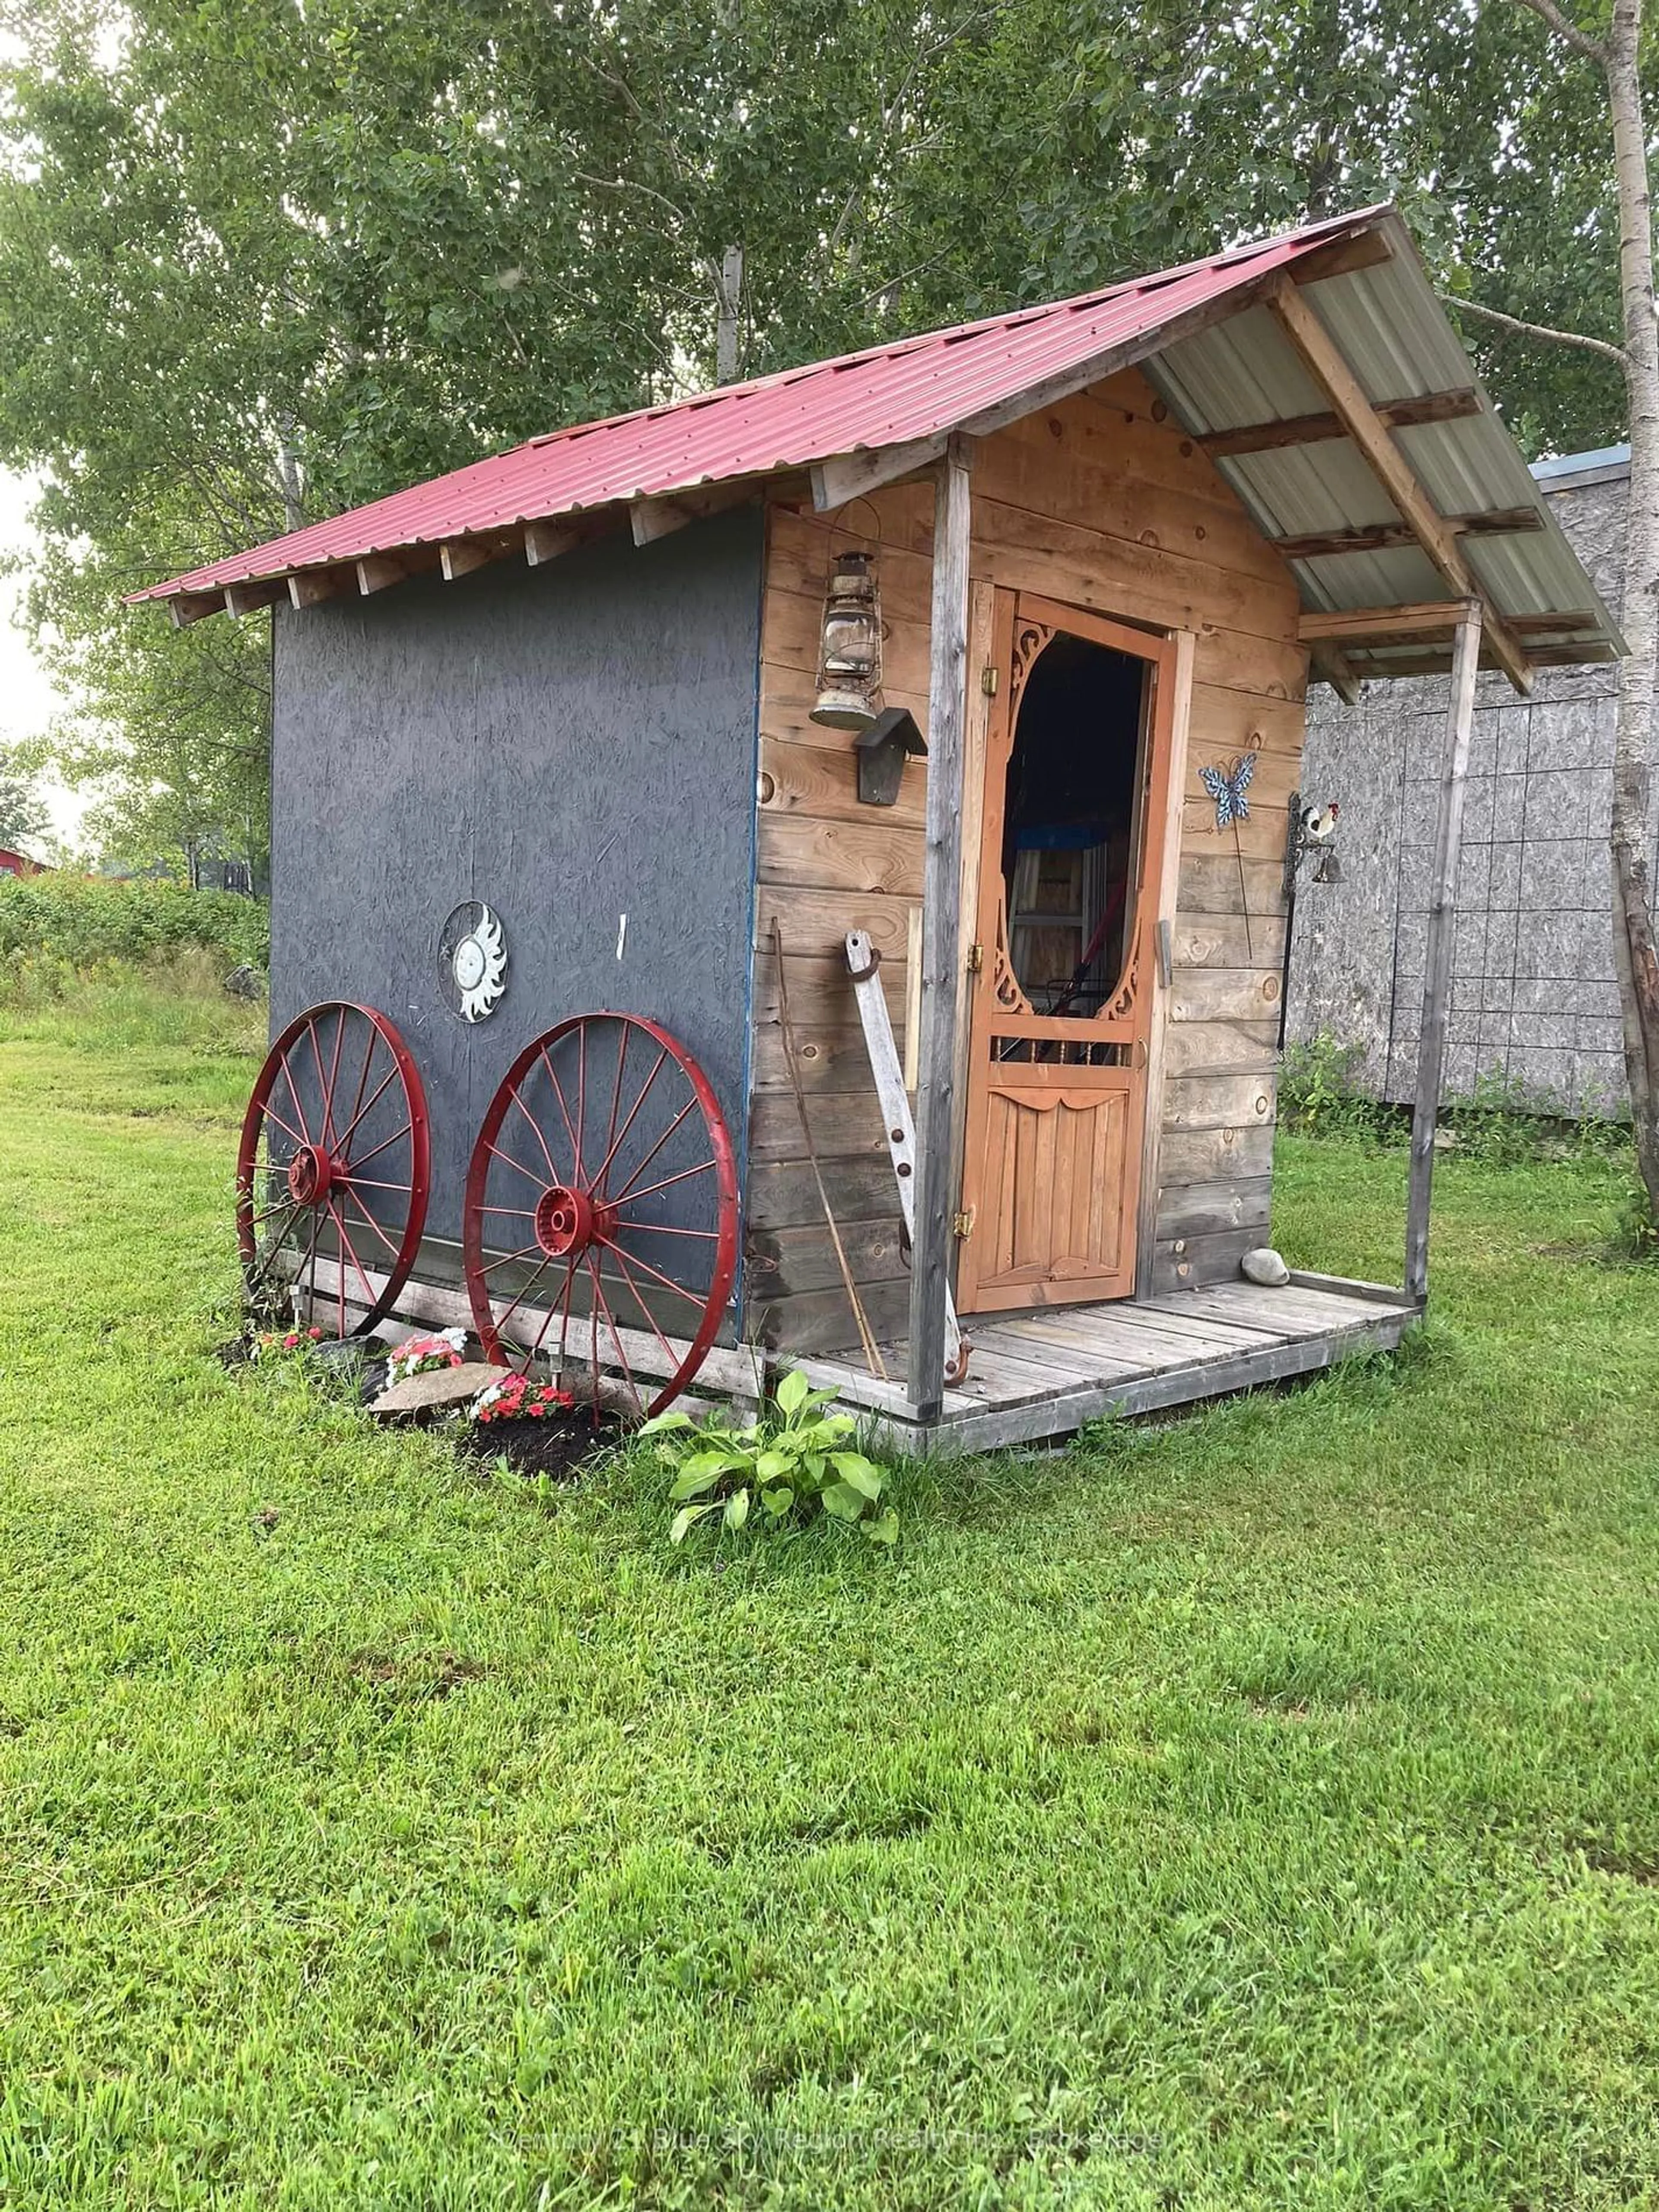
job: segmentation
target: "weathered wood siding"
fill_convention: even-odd
[[[1160,1285],[1226,1279],[1267,1227],[1287,797],[1297,781],[1306,667],[1294,581],[1207,459],[1167,420],[1145,380],[1130,374],[980,442],[974,471],[973,583],[1024,589],[1146,625],[1195,633],[1196,653],[1185,787],[1175,984],[1170,995],[1157,1245]],[[852,544],[880,551],[887,701],[927,719],[932,493],[925,483],[884,489],[829,519],[782,503],[770,507],[762,658],[756,1054],[748,1218],[750,1322],[769,1340],[804,1350],[850,1344],[855,1334],[809,1165],[779,1036],[772,920],[781,924],[800,1073],[825,1183],[878,1335],[902,1334],[908,1295],[896,1193],[840,943],[851,927],[871,932],[902,1043],[908,918],[922,891],[926,763],[908,763],[898,805],[884,811],[859,805],[851,739],[809,721],[824,577],[834,552]],[[1198,771],[1249,747],[1260,750],[1249,821],[1240,832],[1249,916],[1231,832],[1218,839]],[[964,842],[977,842],[971,725]],[[977,690],[978,645],[970,643],[969,702]]]
[[[428,1090],[433,1140],[432,1238],[457,1238],[465,1168],[487,1103],[513,1058],[533,1036],[566,1016],[609,1007],[658,1018],[684,1041],[708,1073],[742,1153],[747,1091],[755,788],[755,713],[763,534],[758,508],[693,526],[641,550],[620,537],[535,570],[504,561],[453,584],[417,580],[373,597],[277,612],[274,752],[272,1018],[279,1025],[311,1002],[344,996],[380,1007],[403,1030]],[[452,908],[476,897],[499,911],[508,935],[507,994],[491,1018],[471,1027],[449,1012],[440,993],[437,936]]]

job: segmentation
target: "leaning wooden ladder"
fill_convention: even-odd
[[[846,952],[899,1193],[902,1214],[908,1240],[914,1240],[916,1141],[911,1110],[884,992],[879,978],[880,958],[866,932],[854,929],[846,934]],[[948,1385],[962,1381],[971,1347],[963,1344],[953,1300],[947,1283],[945,1382]]]

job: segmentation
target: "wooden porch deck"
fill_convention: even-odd
[[[963,1333],[973,1349],[965,1381],[945,1393],[941,1419],[921,1425],[905,1393],[906,1346],[902,1341],[880,1346],[889,1379],[874,1377],[858,1358],[763,1353],[747,1345],[712,1349],[685,1397],[691,1407],[726,1398],[752,1412],[768,1370],[799,1365],[816,1385],[835,1385],[843,1407],[872,1416],[885,1445],[899,1452],[973,1452],[1066,1436],[1094,1417],[1157,1411],[1315,1372],[1351,1355],[1396,1346],[1423,1310],[1405,1291],[1346,1279],[1294,1273],[1288,1285],[1273,1291],[1239,1282],[1133,1300],[965,1317]],[[411,1278],[377,1334],[394,1340],[413,1326],[471,1326],[465,1293]],[[641,1376],[669,1372],[659,1346],[644,1335],[623,1330],[629,1359]],[[314,1275],[325,1302],[335,1296],[338,1275],[332,1261],[318,1261]],[[544,1316],[530,1310],[522,1317],[533,1333]],[[381,1279],[370,1269],[367,1279],[378,1291]]]
[[[1357,1353],[1395,1347],[1421,1314],[1421,1305],[1399,1290],[1320,1275],[1294,1273],[1287,1286],[1269,1290],[1241,1282],[1139,1299],[964,1317],[963,1334],[974,1348],[964,1382],[945,1392],[940,1420],[919,1424],[899,1378],[881,1382],[854,1358],[812,1358],[796,1361],[817,1385],[835,1384],[844,1406],[873,1414],[884,1443],[899,1451],[975,1452],[1065,1436],[1098,1415],[1157,1411],[1316,1371]],[[880,1347],[890,1378],[904,1376],[907,1347],[899,1343]]]

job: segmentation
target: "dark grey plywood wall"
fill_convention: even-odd
[[[490,1097],[517,1051],[560,1018],[610,1007],[662,1020],[703,1065],[722,1103],[741,1165],[746,1125],[763,529],[758,510],[738,510],[637,549],[625,538],[604,541],[537,571],[506,560],[453,584],[417,579],[362,600],[331,600],[299,613],[279,609],[275,627],[271,1012],[277,1027],[317,1000],[347,997],[381,1009],[398,1025],[421,1067],[432,1116],[434,1173],[428,1234],[458,1238],[466,1158]],[[453,908],[475,898],[501,915],[511,953],[507,994],[493,1017],[469,1026],[447,1010],[439,988],[438,935]]]

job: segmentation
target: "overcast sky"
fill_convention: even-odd
[[[12,741],[36,735],[43,730],[61,702],[49,678],[33,656],[27,636],[16,624],[27,581],[24,576],[0,577],[0,741]],[[32,542],[26,515],[33,494],[27,481],[0,471],[0,550],[27,555]],[[58,833],[70,834],[79,821],[84,803],[76,796],[49,784],[44,793]]]

